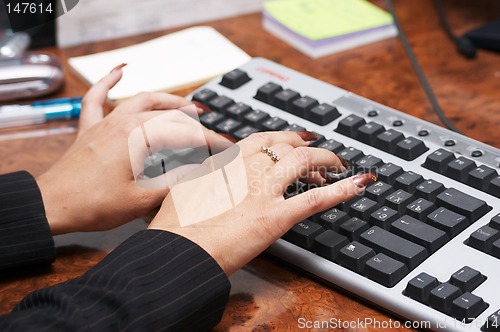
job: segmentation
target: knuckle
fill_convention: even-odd
[[[306,203],[308,207],[312,210],[316,210],[317,208],[321,207],[322,203],[322,198],[319,190],[317,188],[315,189],[311,189],[305,193],[306,197]]]
[[[254,133],[249,136],[248,139],[252,141],[252,143],[254,142],[260,146],[267,145],[267,143],[269,140],[269,135],[268,133],[258,132],[259,133]]]
[[[293,150],[293,155],[297,161],[300,165],[307,165],[312,158],[312,152],[309,148],[305,147],[298,147]]]

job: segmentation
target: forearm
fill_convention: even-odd
[[[96,266],[80,277],[58,285],[32,293],[15,308],[14,312],[0,319],[2,330],[23,330],[38,329],[45,326],[58,330],[135,330],[161,331],[166,330],[207,330],[214,326],[220,319],[229,294],[230,284],[225,274],[213,259],[201,248],[183,237],[168,232],[148,230],[138,233],[126,241]]]
[[[10,268],[24,265],[47,264],[55,260],[55,251],[53,238],[45,216],[45,212],[41,195],[35,180],[29,173],[23,171],[4,175],[0,175],[0,269]]]

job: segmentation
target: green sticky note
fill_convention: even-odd
[[[312,40],[319,40],[343,35],[355,32],[387,25],[392,23],[392,18],[390,14],[365,0],[272,0],[266,2],[264,5],[265,10],[275,19],[289,29],[303,36]]]

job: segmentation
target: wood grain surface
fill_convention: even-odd
[[[319,79],[426,120],[441,125],[420,85],[401,44],[397,37],[315,60],[311,59],[264,31],[261,26],[261,14],[253,14],[208,23],[253,57],[264,57]],[[405,1],[397,0],[394,5],[416,55],[446,114],[465,135],[500,148],[500,55],[479,50],[477,59],[468,61],[459,55],[440,27],[432,0]],[[326,286],[266,255],[261,255],[231,277],[232,289],[229,303],[223,318],[215,331],[296,331],[299,316],[309,320],[326,320],[333,318],[348,321],[369,318],[385,321],[398,319],[391,315],[379,310],[344,293]],[[58,239],[58,259],[52,266],[42,269],[30,269],[0,274],[0,313],[6,313],[27,294],[36,289],[52,285],[80,275],[98,262],[118,243],[146,224],[139,220],[133,224],[109,232],[86,234],[70,234]],[[0,141],[0,173],[25,169],[37,176],[47,170],[66,150],[75,138],[74,133],[33,139]],[[60,57],[66,65],[66,86],[55,97],[83,95],[88,88],[67,68],[66,59],[71,56],[88,54],[130,45],[181,29],[177,28],[155,33],[84,45],[62,50],[53,48],[42,50]],[[500,2],[484,0],[469,1],[450,0],[444,1],[450,24],[458,34],[499,16]],[[39,126],[42,128],[65,126],[65,122]],[[187,89],[176,93],[184,96],[193,89]],[[376,331],[377,329],[367,326],[363,331]],[[383,7],[384,1],[373,1]],[[402,328],[393,330],[410,331]]]

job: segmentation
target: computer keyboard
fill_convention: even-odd
[[[262,58],[256,58],[239,68],[209,82],[191,95],[192,99],[209,107],[213,111],[200,116],[201,123],[209,128],[240,140],[257,131],[292,130],[297,131],[306,129],[317,133],[319,138],[311,145],[332,151],[349,162],[353,173],[376,169],[379,181],[366,188],[364,194],[300,222],[268,249],[270,253],[332,284],[358,296],[404,319],[419,322],[424,329],[455,331],[500,331],[500,178],[499,174],[500,150],[369,100]],[[288,188],[286,198],[301,192],[309,187],[298,182]]]

